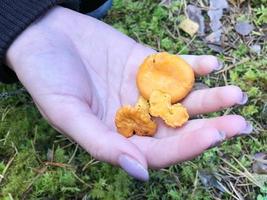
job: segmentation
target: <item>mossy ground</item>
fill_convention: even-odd
[[[231,13],[223,17],[225,23],[229,20],[245,19],[254,23],[256,28],[250,37],[241,37],[232,30],[227,33],[228,42],[223,53],[217,55],[225,64],[225,68],[218,73],[202,78],[203,82],[211,87],[233,84],[240,86],[249,96],[249,102],[244,106],[222,111],[208,116],[213,116],[230,113],[241,114],[253,124],[255,129],[251,136],[236,138],[225,143],[221,146],[208,151],[194,160],[182,163],[160,171],[151,171],[151,179],[147,184],[136,181],[129,177],[121,170],[106,164],[95,161],[83,150],[51,128],[41,116],[35,107],[29,95],[25,94],[0,99],[0,199],[105,199],[109,200],[132,199],[154,199],[232,199],[239,194],[248,199],[267,199],[267,191],[261,180],[267,177],[261,176],[252,180],[248,173],[241,173],[247,171],[252,173],[252,156],[257,152],[264,152],[267,148],[266,116],[267,88],[267,47],[263,31],[267,13],[266,0],[246,1],[242,6],[231,6]],[[142,43],[147,44],[160,51],[168,51],[172,53],[189,54],[214,54],[199,37],[191,39],[177,28],[179,21],[184,16],[184,8],[186,1],[175,1],[168,7],[159,4],[158,0],[146,0],[142,1],[132,0],[115,0],[113,7],[105,21],[121,31]],[[203,186],[199,179],[198,174],[201,169],[217,172],[218,179],[228,190],[224,193],[213,187],[209,188]],[[8,92],[16,90],[22,86],[16,85],[0,85],[1,92]],[[249,46],[255,43],[261,45],[261,54],[250,53]]]

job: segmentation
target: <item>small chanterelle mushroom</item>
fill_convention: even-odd
[[[178,127],[183,125],[189,118],[186,108],[182,106],[183,105],[179,103],[172,105],[171,104],[171,97],[169,94],[161,92],[161,91],[156,90],[152,92],[152,93],[149,100],[150,106],[149,113],[153,116],[162,118],[166,124],[172,127]]]
[[[141,96],[140,96],[137,103],[136,102],[135,108],[146,113],[149,113],[149,105],[148,101]]]
[[[139,110],[138,108],[129,106],[125,106],[121,108],[120,108],[116,114],[116,118],[115,121],[117,128],[118,132],[125,136],[126,137],[130,137],[135,133],[136,135],[145,136],[152,136],[155,134],[157,126],[155,122],[151,120],[151,118],[148,112],[144,112],[144,110]]]
[[[130,137],[134,134],[141,136],[153,136],[156,132],[157,126],[150,116],[162,118],[167,125],[174,128],[182,126],[189,118],[186,108],[177,102],[181,100],[189,93],[193,86],[195,80],[193,71],[190,65],[185,62],[181,57],[163,52],[164,53],[159,53],[148,56],[141,65],[138,71],[136,79],[138,89],[141,95],[136,103],[135,107],[129,106],[125,106],[119,109],[116,114],[115,122],[118,132],[126,137]]]

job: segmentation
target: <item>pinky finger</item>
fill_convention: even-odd
[[[145,146],[150,147],[146,151],[146,156],[148,163],[149,167],[154,168],[162,168],[167,167],[176,163],[191,159],[202,153],[204,151],[212,147],[216,146],[223,141],[226,137],[224,133],[225,132],[221,132],[214,128],[203,128],[194,131],[190,133],[189,132],[170,137],[154,140],[152,145],[150,144],[145,144]]]

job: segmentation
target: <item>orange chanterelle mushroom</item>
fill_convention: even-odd
[[[119,109],[116,114],[115,122],[118,132],[125,136],[126,137],[130,137],[135,133],[136,135],[145,136],[152,136],[155,134],[156,130],[157,127],[155,122],[151,120],[151,118],[149,114],[149,107],[148,102],[144,98],[140,97],[135,107],[127,106],[125,106]]]
[[[158,90],[165,93],[170,94],[172,103],[175,103],[184,98],[189,92],[192,88],[194,83],[194,73],[190,65],[184,61],[181,57],[164,52],[161,53],[153,54],[147,57],[141,65],[137,74],[137,85],[140,92],[143,97],[148,100],[154,90]]]
[[[161,117],[167,125],[171,126],[172,127],[177,127],[181,126],[188,120],[189,116],[185,107],[181,106],[183,105],[179,103],[172,105],[171,104],[171,97],[169,94],[161,92],[161,91],[156,90],[152,92],[152,93],[149,100],[150,106],[150,110],[149,110],[151,115],[157,117]]]

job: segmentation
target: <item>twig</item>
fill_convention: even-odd
[[[40,159],[36,151],[35,146],[33,141],[31,139],[31,145],[33,149],[34,153],[36,157],[40,164],[41,163],[42,163],[41,157]]]
[[[70,164],[74,158],[77,152],[79,146],[77,143],[74,151],[71,157],[68,162],[68,164]]]
[[[253,183],[260,188],[262,188],[262,186],[258,183],[257,182],[254,178],[246,169],[247,168],[245,168],[241,165],[242,168],[245,169],[245,172],[242,172],[242,171],[238,169],[229,162],[226,160],[222,158],[221,157],[222,161],[223,161],[238,172],[239,174],[245,177]],[[234,158],[234,160],[238,162],[239,166],[241,164],[239,163],[241,162],[237,161],[238,160]]]
[[[181,49],[178,53],[178,54],[182,54],[180,53],[186,48],[195,40],[196,36],[197,35],[193,36],[193,38]]]
[[[232,64],[225,68],[213,74],[219,74],[229,70],[230,69],[234,68],[234,67],[245,63],[249,61],[250,59],[251,58],[246,58],[244,59],[239,62]]]
[[[192,200],[195,195],[195,192],[197,188],[198,180],[198,170],[197,170],[195,178],[193,191],[191,196]]]
[[[8,130],[7,134],[6,134],[4,139],[2,140],[4,141],[3,145],[5,146],[8,138],[10,134],[10,130]]]
[[[6,107],[2,113],[1,122],[3,122],[7,115],[10,110],[9,107],[10,106]]]
[[[5,175],[8,169],[11,165],[17,154],[17,152],[16,152],[13,157],[9,160],[5,168],[0,176],[0,184],[4,178]]]
[[[92,159],[86,164],[85,165],[82,169],[82,171],[85,171],[89,165],[93,165],[98,163],[100,162],[93,159]]]
[[[34,178],[31,182],[27,187],[25,191],[24,191],[22,196],[22,200],[27,199],[27,195],[32,187],[32,186],[36,180],[46,172],[47,168],[46,166],[41,172],[42,173],[40,173],[36,176]]]
[[[46,165],[58,167],[63,167],[61,168],[67,167],[71,167],[73,166],[64,163],[52,162],[47,161],[43,163]]]
[[[79,177],[78,176],[73,170],[72,172],[76,179],[80,181],[80,182],[84,184],[88,187],[90,188],[91,186],[84,181]]]
[[[233,190],[237,196],[238,196],[239,200],[244,200],[244,196],[243,198],[241,195],[236,189],[230,181],[229,183],[230,185]]]
[[[12,193],[8,193],[8,195],[10,199],[10,200],[14,200],[14,199],[11,194]]]

